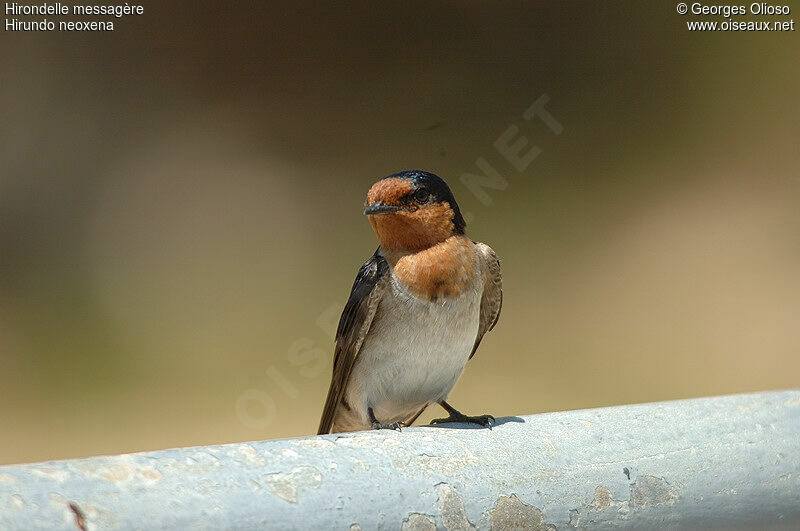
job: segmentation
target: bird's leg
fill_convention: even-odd
[[[390,424],[384,424],[379,422],[376,418],[374,414],[373,408],[369,407],[368,410],[368,414],[371,425],[372,428],[377,430],[384,429],[390,429],[394,430],[401,431],[401,427],[405,426],[405,424],[401,422],[397,422]]]
[[[445,418],[433,419],[429,424],[435,424],[456,422],[477,424],[491,429],[495,419],[492,415],[468,416],[458,411],[445,401],[442,401],[438,403],[449,413],[449,417]]]

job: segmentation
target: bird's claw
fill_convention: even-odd
[[[371,423],[372,429],[378,430],[385,429],[389,429],[398,431],[402,431],[401,428],[406,426],[406,424],[402,422],[396,422],[388,424],[385,424],[375,421]]]
[[[475,424],[492,429],[492,427],[496,422],[495,418],[491,415],[468,416],[466,415],[451,415],[450,417],[444,418],[439,418],[431,420],[430,424],[455,423],[468,423]]]

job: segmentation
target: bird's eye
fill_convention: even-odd
[[[420,203],[428,202],[427,201],[429,197],[429,193],[427,189],[423,188],[418,188],[414,193],[414,200]]]

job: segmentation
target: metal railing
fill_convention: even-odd
[[[378,431],[191,448],[0,467],[0,529],[257,529],[507,529],[516,525],[528,529],[609,528],[800,528],[800,390],[792,390],[503,418],[493,430],[458,425],[406,428],[402,432]]]

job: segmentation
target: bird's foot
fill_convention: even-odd
[[[377,420],[371,421],[371,427],[376,430],[387,429],[402,431],[401,428],[406,426],[406,424],[402,422],[396,422],[388,424],[381,423]]]
[[[430,424],[455,423],[467,423],[476,424],[485,427],[487,427],[491,430],[495,422],[495,418],[491,415],[468,416],[458,412],[449,414],[451,415],[446,418],[440,418],[431,420]]]
[[[375,416],[373,408],[369,407],[368,410],[368,415],[371,425],[372,429],[378,430],[385,429],[389,429],[394,430],[401,431],[401,427],[405,427],[407,425],[402,422],[397,422],[386,424],[379,422]]]

